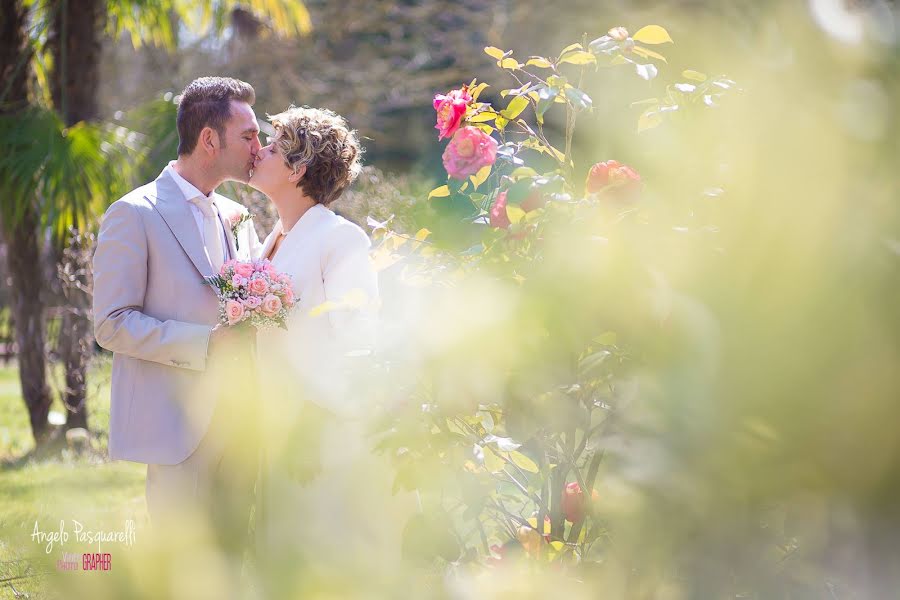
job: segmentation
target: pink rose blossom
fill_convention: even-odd
[[[458,130],[465,114],[468,103],[472,101],[472,96],[468,93],[466,85],[460,89],[451,91],[446,95],[435,95],[433,101],[433,106],[437,113],[437,123],[434,127],[439,130],[439,140],[450,137]]]
[[[241,301],[245,307],[251,310],[258,308],[262,304],[262,299],[256,296],[251,296]]]
[[[269,286],[265,278],[257,277],[250,280],[248,287],[250,293],[258,296],[262,296],[266,294],[269,290]]]
[[[241,220],[243,216],[241,213],[237,212],[231,214],[229,218],[229,222],[231,227],[235,227]]]
[[[495,163],[498,147],[498,143],[490,136],[475,127],[467,126],[458,130],[454,135],[443,154],[443,164],[451,178],[463,180],[476,173],[482,168]]]
[[[233,300],[229,300],[225,302],[225,311],[229,325],[233,325],[241,320],[244,315],[244,307],[240,302]]]
[[[246,278],[250,277],[253,273],[254,269],[252,264],[245,262],[237,262],[234,266],[234,270],[236,274],[242,277]]]
[[[289,306],[293,304],[294,300],[294,294],[292,288],[286,287],[283,292],[283,302]]]
[[[266,316],[274,316],[282,307],[282,302],[278,297],[272,294],[268,294],[262,301],[261,310]]]
[[[242,283],[244,282],[244,278],[240,277],[240,276],[236,274],[232,276],[231,282],[233,287],[241,287]]]

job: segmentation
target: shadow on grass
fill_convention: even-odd
[[[0,473],[17,471],[29,466],[44,462],[54,462],[75,457],[95,463],[109,461],[108,456],[105,450],[94,448],[89,444],[83,448],[74,448],[67,441],[65,427],[58,426],[50,429],[42,442],[30,450],[19,456],[11,456],[0,459]],[[91,433],[91,439],[96,440],[95,434]]]

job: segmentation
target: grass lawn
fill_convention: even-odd
[[[81,524],[85,531],[115,531],[123,529],[128,518],[135,522],[137,536],[146,525],[146,512],[144,500],[145,465],[119,461],[110,462],[105,459],[109,404],[109,364],[100,359],[92,368],[89,377],[89,425],[96,435],[90,455],[78,456],[66,449],[52,458],[35,459],[28,456],[34,447],[27,412],[21,398],[16,365],[0,366],[0,599],[8,593],[13,597],[11,583],[18,591],[30,594],[32,598],[43,598],[40,576],[3,582],[10,578],[29,574],[31,570],[53,569],[64,551],[71,553],[97,552],[96,548],[74,540],[75,521]],[[36,523],[42,532],[59,531],[61,519],[71,537],[65,545],[56,544],[48,554],[45,545],[32,538]],[[107,552],[119,547],[107,546]],[[52,410],[63,411],[56,404]]]

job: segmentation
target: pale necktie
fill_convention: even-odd
[[[224,250],[222,244],[220,233],[221,228],[218,218],[218,210],[212,199],[204,196],[199,196],[188,200],[199,208],[203,216],[203,237],[205,246],[214,271],[218,273],[224,261]]]

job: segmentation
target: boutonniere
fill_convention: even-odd
[[[235,242],[235,249],[239,251],[239,244],[238,231],[242,224],[251,220],[254,217],[247,211],[243,212],[234,212],[229,218],[232,235]]]

